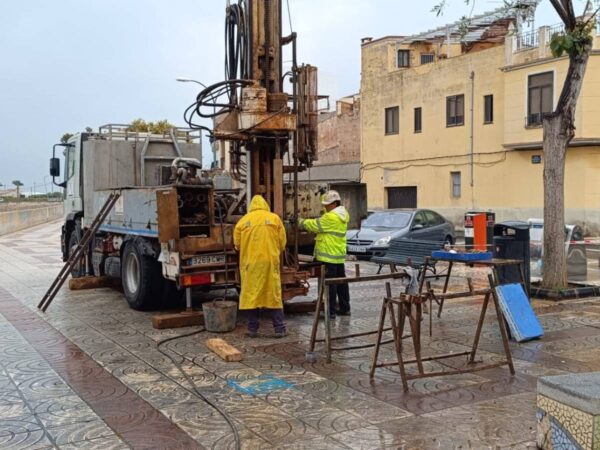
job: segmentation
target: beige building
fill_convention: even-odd
[[[528,33],[517,33],[519,19],[498,11],[473,18],[469,32],[461,42],[457,24],[411,37],[391,36],[375,40],[366,37],[362,44],[361,114],[361,180],[367,184],[369,208],[404,207],[424,207],[436,209],[458,224],[467,210],[491,210],[497,212],[497,220],[542,218],[543,193],[542,114],[551,111],[556,104],[566,75],[568,61],[566,57],[553,58],[549,49],[550,37],[559,27],[542,27]],[[600,37],[596,36],[576,114],[576,134],[567,155],[565,188],[567,221],[585,225],[590,233],[600,233]]]

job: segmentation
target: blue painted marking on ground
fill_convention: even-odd
[[[245,380],[241,381],[228,380],[228,385],[245,394],[251,395],[255,395],[263,393],[267,393],[272,391],[292,388],[294,385],[286,381],[270,375],[261,375],[263,376],[249,378]]]

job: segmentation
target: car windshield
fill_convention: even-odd
[[[371,215],[362,222],[362,227],[369,228],[404,228],[410,223],[411,213],[405,212],[379,212]]]

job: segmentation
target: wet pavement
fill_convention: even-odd
[[[372,348],[334,353],[332,364],[325,364],[322,347],[318,347],[316,363],[307,363],[305,354],[313,318],[312,313],[287,316],[289,335],[286,339],[273,339],[269,320],[261,322],[261,338],[245,339],[242,320],[234,332],[221,336],[245,353],[243,362],[226,363],[208,350],[204,340],[217,336],[206,332],[171,341],[157,349],[160,340],[193,332],[198,328],[159,331],[152,328],[151,314],[129,310],[120,292],[108,289],[71,291],[65,286],[44,315],[35,307],[61,266],[59,251],[59,222],[0,238],[0,449],[86,449],[235,448],[234,435],[221,410],[235,426],[243,448],[368,449],[535,448],[535,391],[537,376],[600,370],[600,302],[596,299],[533,303],[547,334],[540,340],[510,345],[517,373],[513,377],[505,366],[475,373],[409,381],[409,393],[402,392],[398,368],[378,369],[372,383],[369,378]],[[428,316],[424,322],[423,353],[460,352],[469,349],[481,304],[481,298],[447,301],[441,318],[433,318],[433,338],[428,338]],[[381,282],[351,286],[352,317],[338,317],[334,325],[335,334],[375,330],[385,288]],[[503,360],[502,344],[492,311],[487,315],[477,359],[483,363]],[[464,366],[464,356],[424,365],[429,370]],[[393,348],[384,345],[382,359],[393,360]],[[361,262],[361,273],[375,272],[376,266]],[[352,343],[373,343],[372,337],[353,338]],[[476,284],[486,279],[481,269],[475,274]],[[393,292],[400,292],[400,282],[394,282]],[[348,265],[349,276],[353,274],[353,263]]]

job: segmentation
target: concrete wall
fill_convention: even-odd
[[[57,203],[47,207],[10,211],[4,212],[0,212],[0,235],[3,235],[45,223],[57,219],[62,218],[63,214],[63,203]]]

